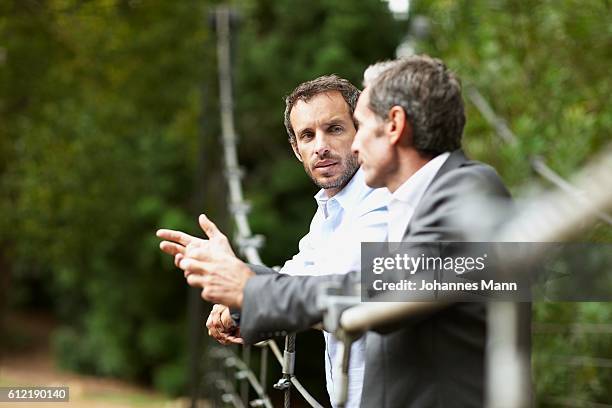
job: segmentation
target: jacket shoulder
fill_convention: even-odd
[[[492,166],[476,161],[467,161],[458,167],[449,170],[434,179],[427,192],[426,195],[432,195],[441,194],[447,196],[462,196],[472,193],[476,193],[480,195],[489,196],[509,197],[510,195],[500,176]]]
[[[509,201],[510,195],[496,171],[490,166],[482,163],[471,161],[465,161],[462,165],[448,170],[436,177],[427,190],[416,209],[405,236],[407,238],[424,241],[455,240],[461,240],[466,239],[466,232],[463,225],[457,222],[465,221],[465,214],[466,206],[470,206],[474,203],[487,201],[499,203]],[[482,213],[480,221],[488,221],[490,214]]]

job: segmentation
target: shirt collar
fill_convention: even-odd
[[[391,196],[391,202],[399,201],[412,206],[413,208],[417,205],[425,191],[437,173],[449,156],[450,152],[446,152],[437,156],[428,162],[404,182]]]
[[[329,200],[334,200],[338,202],[343,209],[347,210],[360,202],[362,197],[366,195],[371,188],[365,184],[365,177],[361,168],[360,167],[345,187],[332,197],[328,197],[324,189],[321,189],[314,197],[319,206],[325,206]]]

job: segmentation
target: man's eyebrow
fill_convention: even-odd
[[[343,117],[339,116],[335,117],[333,117],[328,120],[322,123],[325,125],[328,125],[340,123],[345,123],[346,121]]]
[[[346,119],[343,118],[343,116],[335,116],[321,123],[322,126],[328,126],[340,124],[345,124],[347,123]],[[294,129],[294,131],[296,135],[301,135],[306,132],[308,131],[312,132],[312,126],[307,126],[302,129]]]

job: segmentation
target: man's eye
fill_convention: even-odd
[[[329,131],[332,133],[339,133],[343,131],[343,128],[340,126],[336,125],[329,127]]]
[[[307,140],[312,139],[313,135],[313,134],[309,132],[305,132],[300,134],[300,139],[303,140]]]

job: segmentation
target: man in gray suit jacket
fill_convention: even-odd
[[[461,150],[461,140],[465,119],[459,79],[440,61],[426,56],[414,56],[396,61],[366,87],[359,100],[354,114],[358,129],[352,148],[358,155],[368,186],[387,187],[393,195],[389,205],[390,221],[390,241],[424,242],[462,240],[465,236],[451,221],[457,214],[460,202],[475,194],[497,199],[509,199],[509,193],[492,167],[467,159]],[[407,319],[401,325],[382,333],[371,331],[366,334],[366,368],[362,400],[362,407],[476,407],[484,404],[484,360],[487,335],[484,304],[474,302],[453,304],[418,320]],[[341,276],[293,277],[270,273],[254,274],[251,268],[235,257],[225,238],[210,221],[205,219],[204,226],[212,247],[188,248],[179,266],[186,271],[189,285],[203,287],[203,297],[211,301],[242,309],[241,332],[246,343],[253,343],[282,332],[303,330],[322,320],[322,313],[317,306],[316,298],[320,284],[334,282],[347,287],[359,280],[359,271]]]

